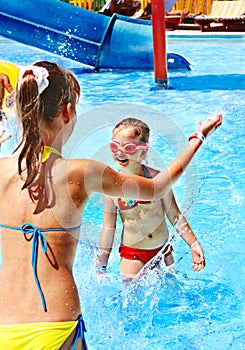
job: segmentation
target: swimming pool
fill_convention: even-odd
[[[174,235],[174,252],[178,272],[159,276],[156,270],[150,270],[142,278],[139,284],[124,288],[119,275],[117,247],[119,243],[120,229],[117,237],[110,262],[107,277],[97,280],[94,268],[94,256],[100,229],[102,213],[100,196],[94,195],[87,206],[75,267],[75,274],[82,302],[82,308],[87,327],[87,338],[89,349],[176,350],[245,350],[245,342],[244,227],[244,156],[245,70],[244,66],[245,46],[245,36],[216,36],[212,38],[195,36],[179,37],[168,35],[168,52],[180,53],[191,62],[192,71],[187,73],[175,72],[168,74],[169,90],[153,91],[154,81],[153,72],[145,71],[106,72],[77,75],[83,92],[78,108],[79,120],[72,142],[66,146],[65,152],[71,156],[92,157],[111,163],[110,155],[106,147],[113,124],[126,115],[134,115],[146,121],[151,128],[151,151],[148,162],[160,167],[171,159],[187,137],[193,132],[198,121],[221,111],[224,115],[223,127],[204,144],[194,163],[174,188],[179,204],[186,214],[205,251],[207,267],[196,275],[191,268],[191,255],[183,241]],[[78,64],[29,47],[0,38],[0,60],[13,62],[18,65],[27,64],[43,59],[56,60],[68,68],[79,69]],[[9,121],[8,128],[12,130],[14,124]],[[3,151],[8,152],[7,145],[3,145]]]

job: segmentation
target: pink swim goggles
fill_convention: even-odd
[[[120,145],[118,142],[114,141],[113,141],[109,144],[112,152],[115,153],[119,151],[119,150],[127,154],[132,155],[136,153],[138,149],[144,150],[148,150],[149,146],[148,147],[148,143],[143,143],[138,145],[132,142],[126,143],[125,145],[121,146]]]

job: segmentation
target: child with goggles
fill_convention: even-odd
[[[201,246],[186,219],[181,212],[177,204],[173,191],[171,189],[163,198],[153,201],[144,201],[125,198],[117,198],[108,196],[104,196],[104,207],[103,226],[99,242],[99,248],[97,256],[97,266],[99,273],[105,273],[112,247],[116,230],[117,212],[119,213],[123,226],[121,240],[121,244],[119,250],[121,258],[120,263],[120,270],[125,282],[129,281],[141,270],[143,266],[162,250],[162,256],[166,265],[170,267],[174,267],[173,248],[169,241],[169,234],[166,221],[166,217],[171,224],[177,226],[177,230],[185,242],[190,246],[192,253],[192,266],[195,271],[199,271],[204,268],[205,264],[204,253]],[[113,130],[110,146],[115,163],[122,173],[134,174],[147,178],[154,178],[159,172],[159,171],[141,163],[147,155],[149,136],[149,127],[143,121],[133,118],[126,118],[117,124]]]

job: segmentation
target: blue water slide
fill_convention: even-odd
[[[153,69],[153,52],[152,25],[151,21],[140,20],[115,14],[110,18],[99,13],[95,13],[57,0],[24,0],[20,1],[12,0],[0,0],[0,35],[25,44],[74,60],[93,67],[98,70],[101,69]],[[167,54],[168,68],[176,69],[189,68],[189,63],[181,56],[174,54]]]

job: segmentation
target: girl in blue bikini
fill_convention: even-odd
[[[201,145],[200,135],[206,135],[221,124],[222,116],[218,115],[214,118],[198,125],[199,134],[192,138],[178,157],[169,164],[167,168],[152,178],[117,172],[97,161],[85,159],[66,159],[62,157],[62,146],[69,138],[76,123],[76,107],[80,92],[79,84],[72,73],[50,62],[39,62],[21,69],[16,91],[16,112],[22,126],[22,138],[16,154],[10,157],[0,158],[0,196],[2,204],[0,212],[0,227],[2,254],[2,266],[0,270],[0,339],[1,349],[35,350],[38,344],[42,344],[44,348],[55,350],[62,349],[86,349],[84,334],[85,329],[80,307],[79,297],[72,272],[84,207],[92,192],[99,192],[109,196],[122,198],[126,197],[145,201],[158,200],[168,193],[172,185],[179,177]],[[194,239],[189,244],[195,243]]]

